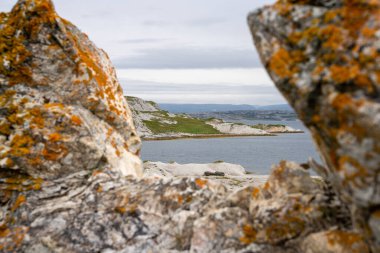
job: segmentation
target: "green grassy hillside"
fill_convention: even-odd
[[[184,116],[180,115],[176,115],[175,117],[170,117],[166,111],[160,111],[152,114],[159,116],[161,119],[151,120],[143,120],[144,124],[155,134],[170,133],[177,133],[200,134],[222,134],[217,130],[211,126],[205,123],[205,120],[193,118],[188,118]],[[174,124],[164,123],[165,120],[171,121],[175,121],[178,123]]]

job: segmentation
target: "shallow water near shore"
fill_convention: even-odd
[[[282,160],[289,160],[302,163],[307,161],[308,157],[312,157],[317,160],[320,161],[310,134],[300,121],[257,121],[243,120],[238,122],[254,125],[259,123],[270,124],[283,124],[288,125],[294,128],[304,130],[306,133],[298,134],[280,134],[274,137],[267,136],[251,137],[238,137],[226,138],[204,139],[189,139],[162,141],[144,141],[142,151],[142,160],[169,162],[174,161],[178,163],[208,163],[220,160],[231,163],[240,164],[248,171],[257,174],[265,175],[270,173],[272,165],[278,163]]]

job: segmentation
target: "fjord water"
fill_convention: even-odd
[[[258,121],[242,120],[238,122],[254,125],[259,123],[270,124],[284,124],[305,131],[305,133],[299,134],[280,134],[274,137],[267,136],[251,137],[218,138],[210,139],[187,139],[164,141],[144,141],[142,151],[142,159],[152,161],[170,162],[174,161],[178,163],[209,163],[220,160],[231,163],[240,164],[248,171],[257,174],[269,174],[271,170],[272,165],[278,163],[282,160],[288,160],[302,163],[306,162],[307,157],[312,157],[317,160],[320,161],[310,134],[300,121]]]

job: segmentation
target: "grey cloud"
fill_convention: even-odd
[[[124,44],[139,44],[154,43],[158,43],[162,42],[173,41],[173,39],[168,39],[150,38],[140,38],[138,39],[128,39],[119,41],[119,43]]]
[[[113,61],[117,68],[133,68],[156,69],[162,69],[169,68],[173,69],[186,68],[190,69],[193,68],[245,68],[260,67],[261,65],[254,48],[250,49],[215,48],[214,48],[166,48],[162,49],[147,49],[139,51],[140,54],[135,56],[114,59]]]
[[[196,19],[184,22],[186,25],[193,26],[207,26],[219,24],[226,22],[227,19],[221,18],[204,18],[200,19]]]
[[[81,17],[84,18],[94,18],[98,19],[100,17],[112,17],[112,12],[108,11],[95,11],[97,12],[82,14]]]
[[[206,93],[213,94],[269,94],[278,93],[277,89],[273,86],[259,85],[246,86],[248,85],[231,85],[221,84],[205,85],[183,84],[178,84],[158,83],[138,81],[128,80],[121,80],[122,85],[127,91],[131,91],[141,93],[179,93],[177,92],[184,93],[198,92],[204,94]]]
[[[169,22],[160,20],[147,20],[143,22],[142,21],[142,25],[147,26],[164,26],[173,25]]]
[[[145,26],[157,26],[161,27],[166,26],[172,26],[176,25],[185,26],[202,26],[202,27],[220,24],[225,22],[228,20],[224,18],[214,17],[209,17],[205,18],[202,18],[186,20],[184,21],[170,22],[162,20],[147,20],[141,23]]]
[[[152,100],[158,102],[179,103],[229,103],[264,104],[276,104],[285,103],[285,101],[281,95],[274,86],[258,85],[246,86],[248,85],[224,84],[203,85],[185,84],[179,84],[163,83],[129,80],[123,80],[122,78],[121,83],[124,91],[127,95],[136,96],[146,99]]]

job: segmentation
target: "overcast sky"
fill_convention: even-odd
[[[75,24],[92,39],[95,43],[109,54],[118,71],[118,76],[126,94],[140,97],[163,103],[201,103],[268,104],[284,103],[284,99],[275,88],[264,70],[256,53],[246,21],[247,14],[258,7],[275,2],[274,0],[130,0],[55,0],[54,2],[58,13]],[[9,11],[16,2],[15,0],[0,0],[0,11]]]

